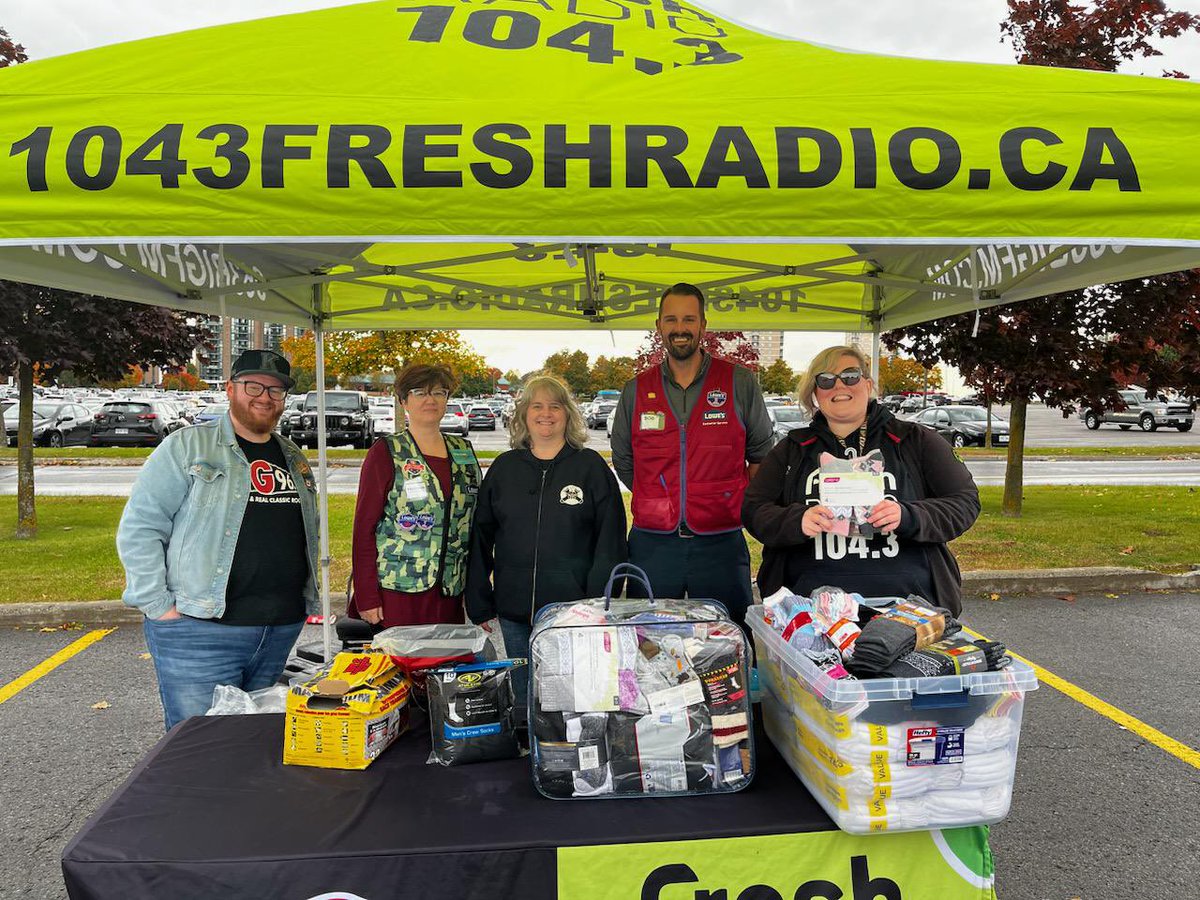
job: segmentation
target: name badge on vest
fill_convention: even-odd
[[[473,453],[469,448],[453,448],[451,451],[453,461],[461,465],[472,465],[475,461]]]
[[[645,431],[661,431],[665,429],[665,415],[661,412],[643,412],[640,417],[640,422],[639,429]]]
[[[426,500],[429,495],[427,486],[422,478],[407,478],[404,482],[404,494],[407,500],[413,502],[420,502]]]

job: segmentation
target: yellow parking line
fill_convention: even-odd
[[[99,629],[85,635],[17,678],[0,688],[0,705],[18,693],[81,652],[110,634],[117,629]]]
[[[1158,730],[1068,681],[1010,650],[1008,654],[1032,666],[1041,683],[1047,684],[1088,708],[1107,718],[1195,768],[1200,769],[1200,752]],[[964,626],[964,631],[978,639],[987,639],[982,635]]]

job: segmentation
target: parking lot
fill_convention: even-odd
[[[1200,880],[1200,843],[1192,800],[1200,790],[1200,679],[1193,664],[1200,650],[1200,596],[1186,593],[1080,597],[1071,602],[1051,597],[967,599],[967,623],[982,635],[1004,638],[1012,650],[1065,680],[1061,690],[1046,684],[1027,697],[1018,774],[1011,815],[992,832],[999,897],[1021,900],[1176,898],[1191,896]],[[58,865],[60,850],[161,735],[161,719],[151,666],[137,625],[60,630],[49,622],[0,630],[0,757],[8,762],[0,794],[0,838],[8,847],[0,863],[0,897],[65,897]],[[81,640],[87,645],[32,684],[28,672]],[[1155,635],[1152,645],[1134,643],[1133,634]],[[422,732],[403,739],[429,740]]]
[[[1200,451],[1200,428],[1185,432],[1165,427],[1152,432],[1143,432],[1135,426],[1123,431],[1116,425],[1106,424],[1094,431],[1087,428],[1076,414],[1065,418],[1060,411],[1036,403],[1029,406],[1027,415],[1026,444],[1027,448],[1050,447],[1151,447],[1162,446],[1194,448]],[[503,450],[509,448],[507,428],[498,423],[495,430],[471,430],[468,435],[477,450]],[[589,446],[604,451],[609,447],[604,428],[589,429]],[[1006,419],[1011,411],[1006,407],[995,407],[994,411]],[[86,457],[89,447],[77,446],[77,453]],[[6,422],[10,428],[14,428],[15,418]]]

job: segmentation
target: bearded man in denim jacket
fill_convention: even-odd
[[[224,417],[172,433],[148,458],[134,486],[118,528],[117,549],[126,573],[125,603],[143,611],[146,642],[155,665],[167,730],[186,717],[205,714],[218,684],[229,684],[247,691],[268,687],[278,680],[307,615],[319,609],[316,587],[318,524],[312,471],[296,444],[272,432],[283,411],[286,391],[294,385],[287,359],[270,350],[247,350],[234,362],[226,389],[230,408]]]

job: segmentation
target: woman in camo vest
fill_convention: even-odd
[[[369,451],[361,470],[353,529],[353,592],[347,613],[378,627],[436,623],[461,623],[465,620],[462,600],[466,579],[470,532],[482,474],[472,446],[465,438],[441,434],[440,424],[455,384],[449,370],[440,366],[410,365],[397,374],[395,389],[408,421],[407,430],[380,439]]]

